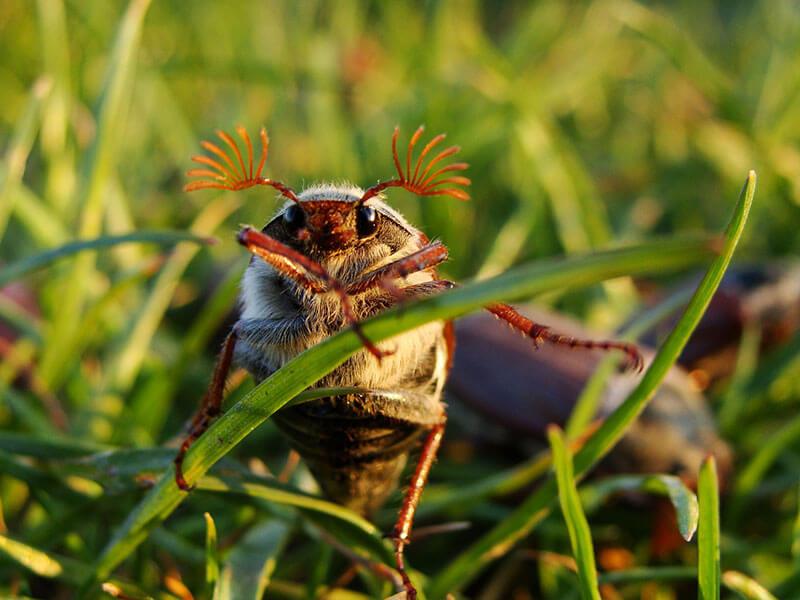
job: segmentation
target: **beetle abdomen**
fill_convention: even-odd
[[[291,445],[303,458],[325,494],[330,499],[363,515],[370,515],[381,506],[396,488],[411,449],[426,425],[388,416],[376,408],[375,396],[370,393],[327,398],[281,410],[274,417],[277,425],[288,437]]]

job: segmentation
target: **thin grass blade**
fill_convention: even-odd
[[[69,578],[72,570],[65,565],[64,561],[28,545],[0,534],[0,550],[13,560],[39,576],[49,578]],[[80,580],[80,574],[73,581]]]
[[[726,231],[719,255],[712,263],[680,319],[654,358],[639,384],[628,397],[605,421],[574,457],[575,476],[581,477],[612,449],[642,410],[678,357],[702,317],[728,266],[744,229],[755,192],[756,174],[750,171]],[[503,555],[519,540],[525,537],[548,514],[557,494],[555,482],[551,478],[532,494],[508,517],[459,555],[432,580],[429,594],[436,598],[462,588],[496,558]]]
[[[290,531],[286,524],[275,520],[255,525],[231,551],[226,562],[221,571],[213,596],[213,600],[260,600],[263,596],[276,566],[278,557],[286,544]]]
[[[722,573],[722,583],[729,589],[737,593],[747,600],[777,600],[777,598],[755,580],[742,573],[737,571],[730,570]]]
[[[205,578],[206,590],[209,595],[213,592],[219,578],[219,555],[217,543],[217,531],[215,523],[210,513],[205,512],[204,517],[206,528],[205,551]]]
[[[38,130],[39,118],[43,100],[51,88],[52,81],[47,78],[41,78],[35,82],[32,88],[30,99],[23,114],[17,123],[13,137],[4,157],[0,174],[0,242],[4,235],[9,217],[13,209],[13,201],[17,198],[16,189],[21,183],[35,136]]]
[[[563,433],[557,426],[550,426],[547,431],[553,457],[553,462],[558,488],[558,494],[563,516],[567,526],[573,554],[577,566],[581,595],[586,600],[600,600],[593,544],[589,525],[583,510],[575,482],[573,471],[572,458],[567,450]]]
[[[566,434],[569,439],[576,439],[589,425],[596,415],[607,380],[614,372],[618,361],[614,356],[609,356],[599,363],[595,371],[589,379],[576,402],[565,427]],[[643,333],[687,303],[691,295],[689,290],[681,290],[640,315],[622,331],[618,337],[620,340],[633,342]]]
[[[720,596],[720,549],[719,544],[720,536],[718,481],[716,463],[713,457],[708,457],[701,467],[698,484],[700,517],[699,521],[698,542],[698,597],[702,600],[718,600]]]
[[[109,367],[108,383],[109,391],[116,392],[125,391],[131,386],[150,347],[150,343],[167,308],[182,275],[199,250],[196,245],[184,245],[178,247],[163,267],[149,296],[136,316],[121,348],[114,356]],[[195,220],[190,229],[193,235],[203,237],[210,236],[240,204],[228,196],[223,197],[206,207]]]
[[[31,256],[22,259],[0,268],[0,286],[40,269],[47,267],[57,261],[81,252],[94,251],[130,243],[152,243],[162,245],[173,245],[183,242],[190,242],[207,245],[215,242],[212,238],[183,231],[140,231],[133,233],[116,236],[104,236],[88,240],[73,241],[56,248]]]
[[[89,154],[85,171],[80,184],[81,214],[78,230],[80,238],[94,238],[100,236],[104,206],[103,200],[106,185],[119,157],[127,107],[133,86],[136,59],[143,22],[151,0],[131,0],[121,21],[116,36],[107,71],[107,79],[100,105],[97,134]],[[87,292],[87,284],[94,271],[95,262],[92,253],[78,256],[64,285],[61,304],[54,320],[51,334],[53,342],[47,346],[41,360],[41,376],[51,388],[56,388],[61,381],[70,362],[66,359],[72,351],[75,339],[81,332],[81,319]]]
[[[612,477],[582,486],[580,493],[582,503],[588,513],[593,511],[611,495],[622,492],[644,492],[667,497],[675,508],[679,532],[686,541],[691,540],[697,528],[699,516],[698,500],[695,494],[676,476],[656,474],[657,475],[635,475]]]
[[[375,526],[352,511],[332,502],[293,489],[287,485],[266,481],[258,483],[238,480],[227,477],[215,477],[205,476],[197,483],[197,489],[205,491],[245,496],[296,508],[319,526],[346,543],[348,547],[362,551],[375,560],[390,561],[392,554],[380,532]]]
[[[4,554],[21,566],[43,578],[61,580],[71,584],[79,584],[90,571],[90,567],[82,562],[40,550],[29,545],[0,534],[0,553]],[[132,584],[114,579],[101,584],[103,589],[124,591],[125,595],[115,596],[138,599],[151,597]]]

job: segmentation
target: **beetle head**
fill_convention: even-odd
[[[470,185],[470,180],[456,173],[467,169],[467,164],[462,162],[439,164],[445,159],[457,153],[460,147],[450,146],[424,162],[432,150],[444,140],[444,134],[437,135],[424,146],[416,160],[412,160],[414,149],[423,132],[423,127],[418,128],[409,141],[404,168],[399,157],[397,147],[399,128],[395,128],[392,139],[392,155],[397,174],[395,178],[376,184],[365,191],[354,187],[321,186],[308,189],[298,195],[287,185],[261,175],[267,158],[269,140],[265,128],[260,131],[261,153],[258,165],[254,167],[253,145],[245,129],[238,126],[237,131],[246,149],[247,160],[234,139],[223,131],[217,131],[217,135],[229,151],[223,151],[219,145],[206,141],[202,142],[202,147],[215,156],[196,155],[192,159],[203,167],[189,170],[187,176],[201,178],[186,184],[185,191],[211,188],[236,191],[262,185],[272,187],[289,201],[280,213],[281,228],[273,227],[275,219],[265,227],[265,232],[292,246],[305,249],[309,253],[328,253],[343,251],[368,241],[380,231],[382,222],[396,215],[381,199],[382,191],[392,187],[400,187],[421,196],[449,196],[463,200],[469,199],[468,193],[456,186]]]

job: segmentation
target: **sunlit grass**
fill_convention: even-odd
[[[759,194],[736,256],[744,262],[770,261],[800,254],[799,105],[796,100],[800,11],[790,3],[652,5],[626,0],[584,2],[315,4],[286,1],[229,6],[223,3],[132,0],[125,3],[9,0],[0,14],[0,284],[0,332],[0,595],[73,597],[87,580],[135,597],[169,598],[188,588],[197,597],[256,596],[265,585],[275,597],[365,598],[391,594],[393,588],[365,569],[343,584],[347,549],[391,565],[390,545],[380,537],[398,504],[395,498],[372,524],[317,496],[302,467],[288,484],[274,481],[288,450],[269,423],[250,430],[359,345],[347,332],[301,356],[302,378],[287,372],[255,389],[248,381],[231,390],[230,411],[214,428],[227,441],[199,440],[186,464],[199,489],[186,498],[171,485],[169,447],[204,391],[219,337],[230,319],[245,258],[233,235],[241,221],[261,226],[277,205],[269,194],[185,194],[180,191],[190,156],[215,128],[268,126],[272,144],[266,172],[298,187],[322,179],[368,185],[391,175],[390,135],[396,123],[408,132],[421,123],[461,147],[473,181],[470,204],[394,193],[391,200],[413,223],[451,248],[446,275],[465,280],[510,273],[380,317],[365,327],[377,340],[429,320],[465,314],[488,300],[533,297],[608,331],[628,322],[626,333],[687,301],[686,294],[666,297],[653,314],[629,320],[642,307],[642,294],[629,276],[646,276],[664,289],[685,272],[715,262],[702,294],[713,290],[738,239],[690,236],[721,230],[743,175],[753,167],[759,171]],[[694,492],[667,474],[582,480],[634,420],[704,308],[698,299],[663,347],[638,390],[590,438],[581,437],[595,412],[599,387],[588,389],[567,430],[577,490],[597,557],[597,581],[633,598],[645,587],[667,597],[716,597],[722,587],[751,598],[799,597],[797,376],[800,334],[766,358],[759,357],[760,331],[746,331],[731,387],[707,393],[738,460],[728,486],[712,491],[707,470],[701,478],[699,518]],[[573,558],[569,535],[559,512],[549,455],[501,457],[470,454],[471,437],[453,424],[418,515],[422,525],[469,519],[469,531],[437,535],[408,549],[414,576],[430,599],[458,589],[466,596],[506,597],[514,585],[533,585],[532,597],[577,597],[580,584],[564,567]],[[657,564],[650,553],[647,512],[612,500],[625,491],[668,498],[683,538],[699,537]],[[609,571],[601,557],[607,548],[628,550],[631,564]],[[557,564],[540,558],[546,552],[566,559]],[[199,243],[212,235],[220,241],[210,249]],[[514,578],[520,571],[537,571],[535,579]]]

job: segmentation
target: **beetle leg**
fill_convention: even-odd
[[[624,342],[607,340],[597,341],[578,338],[551,331],[548,326],[535,322],[522,315],[508,304],[497,303],[486,306],[486,310],[507,323],[511,327],[531,339],[537,348],[542,342],[559,345],[590,350],[596,349],[605,351],[615,349],[624,352],[627,358],[626,366],[636,372],[641,372],[643,367],[643,359],[637,347],[633,344]],[[445,280],[437,280],[433,283],[438,284],[439,290],[450,289],[458,284]],[[411,286],[402,291],[412,290],[418,286]],[[426,284],[418,284],[422,286]]]
[[[507,304],[493,304],[486,307],[486,310],[490,312],[518,331],[531,338],[536,346],[543,342],[575,348],[607,350],[615,349],[624,352],[627,357],[627,366],[637,372],[641,372],[643,365],[643,358],[635,345],[630,343],[615,341],[597,341],[581,339],[551,331],[547,326],[535,322],[525,317]]]
[[[416,598],[416,591],[405,569],[404,558],[404,547],[410,543],[410,537],[414,516],[430,471],[443,437],[445,428],[445,419],[431,428],[425,441],[411,482],[407,490],[391,536],[395,546],[395,556],[397,569],[402,578],[407,600],[412,600]]]
[[[213,419],[220,414],[224,392],[225,383],[232,361],[237,337],[235,329],[228,334],[225,340],[213,374],[211,383],[198,411],[195,415],[189,428],[189,432],[182,442],[179,450],[173,461],[175,465],[175,482],[181,490],[188,491],[191,487],[184,478],[182,467],[185,456],[192,443],[207,430]]]
[[[364,334],[356,317],[346,288],[340,281],[328,274],[322,265],[290,247],[261,232],[249,227],[244,227],[238,234],[238,241],[254,254],[310,292],[315,293],[334,292],[339,298],[344,317],[367,350],[379,360],[388,354],[379,349]]]
[[[391,283],[394,279],[403,277],[435,267],[445,261],[448,257],[448,249],[439,242],[434,242],[411,254],[381,267],[368,273],[347,288],[347,294],[356,295],[375,288],[381,288],[385,289],[394,295],[398,293],[397,288]],[[398,295],[403,296],[402,291]]]

